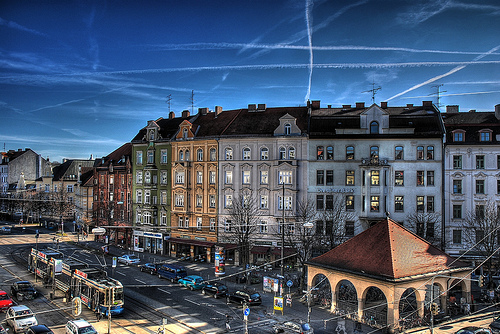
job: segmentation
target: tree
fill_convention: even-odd
[[[495,262],[498,260],[498,255],[497,251],[500,246],[499,242],[500,220],[500,215],[499,208],[493,200],[489,200],[486,204],[477,205],[475,210],[467,213],[462,226],[464,234],[463,233],[464,240],[468,245],[482,256],[486,261],[488,272],[491,273]]]
[[[326,203],[325,210],[320,213],[319,219],[316,223],[316,235],[320,236],[322,240],[320,240],[322,248],[325,252],[334,248],[348,239],[346,235],[346,222],[355,220],[354,212],[348,211],[346,207],[346,199],[344,195],[340,193],[333,193],[326,196]]]
[[[228,217],[231,221],[231,223],[224,235],[228,242],[238,244],[240,248],[239,257],[239,262],[245,266],[250,263],[250,250],[253,244],[255,236],[258,232],[259,210],[257,198],[251,190],[245,189],[239,194],[234,196],[231,207],[228,210]]]
[[[436,246],[441,246],[441,240],[440,227],[442,222],[441,219],[441,215],[437,213],[427,212],[416,212],[407,216],[408,225],[409,229],[413,231],[419,236],[423,238],[432,244]]]

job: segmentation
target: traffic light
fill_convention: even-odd
[[[437,315],[439,312],[439,308],[437,304],[438,303],[433,302],[430,307],[430,310],[433,315]]]
[[[482,275],[479,276],[478,285],[479,287],[483,287],[484,285],[484,276]]]

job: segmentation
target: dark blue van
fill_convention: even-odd
[[[160,278],[165,278],[169,280],[173,283],[178,281],[181,278],[183,278],[187,276],[187,272],[185,268],[185,267],[175,264],[163,264],[163,265],[159,267],[157,271],[159,279]]]

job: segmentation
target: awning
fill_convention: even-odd
[[[256,254],[268,254],[270,247],[264,246],[255,246],[251,249],[251,253]]]
[[[284,257],[292,255],[296,253],[293,248],[286,248],[285,246],[284,251]],[[272,254],[274,255],[281,256],[281,249],[280,247],[276,247],[272,250]]]
[[[211,247],[215,245],[215,242],[204,241],[191,239],[177,238],[171,238],[167,240],[167,241],[171,243],[185,244],[198,246]]]

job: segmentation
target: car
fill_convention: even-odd
[[[0,334],[8,334],[8,330],[5,328],[0,324]]]
[[[33,299],[37,297],[38,293],[31,283],[28,281],[20,281],[13,283],[11,286],[11,295],[19,301],[25,300],[29,300]]]
[[[90,323],[83,319],[78,319],[80,320],[72,320],[68,321],[65,327],[66,333],[69,334],[99,334],[96,330]]]
[[[29,327],[26,333],[27,334],[53,334],[55,333],[51,330],[45,325],[36,325]]]
[[[197,290],[202,289],[205,285],[206,284],[204,280],[201,276],[194,275],[190,275],[185,277],[178,280],[179,285],[187,287],[191,290]]]
[[[126,254],[117,258],[117,261],[121,263],[123,263],[127,265],[140,263],[140,259],[137,255],[133,254]]]
[[[10,234],[11,232],[11,226],[1,226],[0,229],[0,233],[5,234]]]
[[[37,320],[30,308],[24,305],[14,306],[10,307],[7,311],[5,320],[9,326],[13,329],[15,333],[24,332],[31,326],[39,324]]]
[[[157,269],[158,277],[161,278],[159,279],[164,278],[168,279],[173,283],[177,282],[180,279],[187,276],[187,272],[185,267],[175,264],[169,264],[167,263],[162,265]]]
[[[7,310],[10,307],[14,305],[14,303],[7,293],[8,292],[2,291],[0,289],[0,310],[3,311]]]
[[[152,275],[156,275],[158,270],[158,267],[162,264],[160,263],[146,263],[141,265],[140,266],[140,271],[143,272],[148,272]]]
[[[281,323],[275,324],[272,326],[273,330],[273,332],[277,334],[280,333],[287,333],[308,334],[313,334],[314,332],[313,328],[311,327],[309,323],[305,322],[297,321],[286,321]]]
[[[202,294],[207,295],[212,295],[215,299],[220,298],[226,297],[228,293],[228,289],[227,286],[219,282],[214,282],[212,283],[207,283],[202,289]]]
[[[226,300],[227,303],[234,303],[250,305],[256,306],[261,305],[262,301],[261,297],[259,293],[255,291],[245,290],[237,290],[227,295]]]
[[[500,317],[497,317],[489,326],[490,330],[494,333],[496,334],[500,333]]]
[[[492,334],[491,330],[489,328],[485,328],[473,326],[470,326],[462,328],[455,332],[455,334]]]

